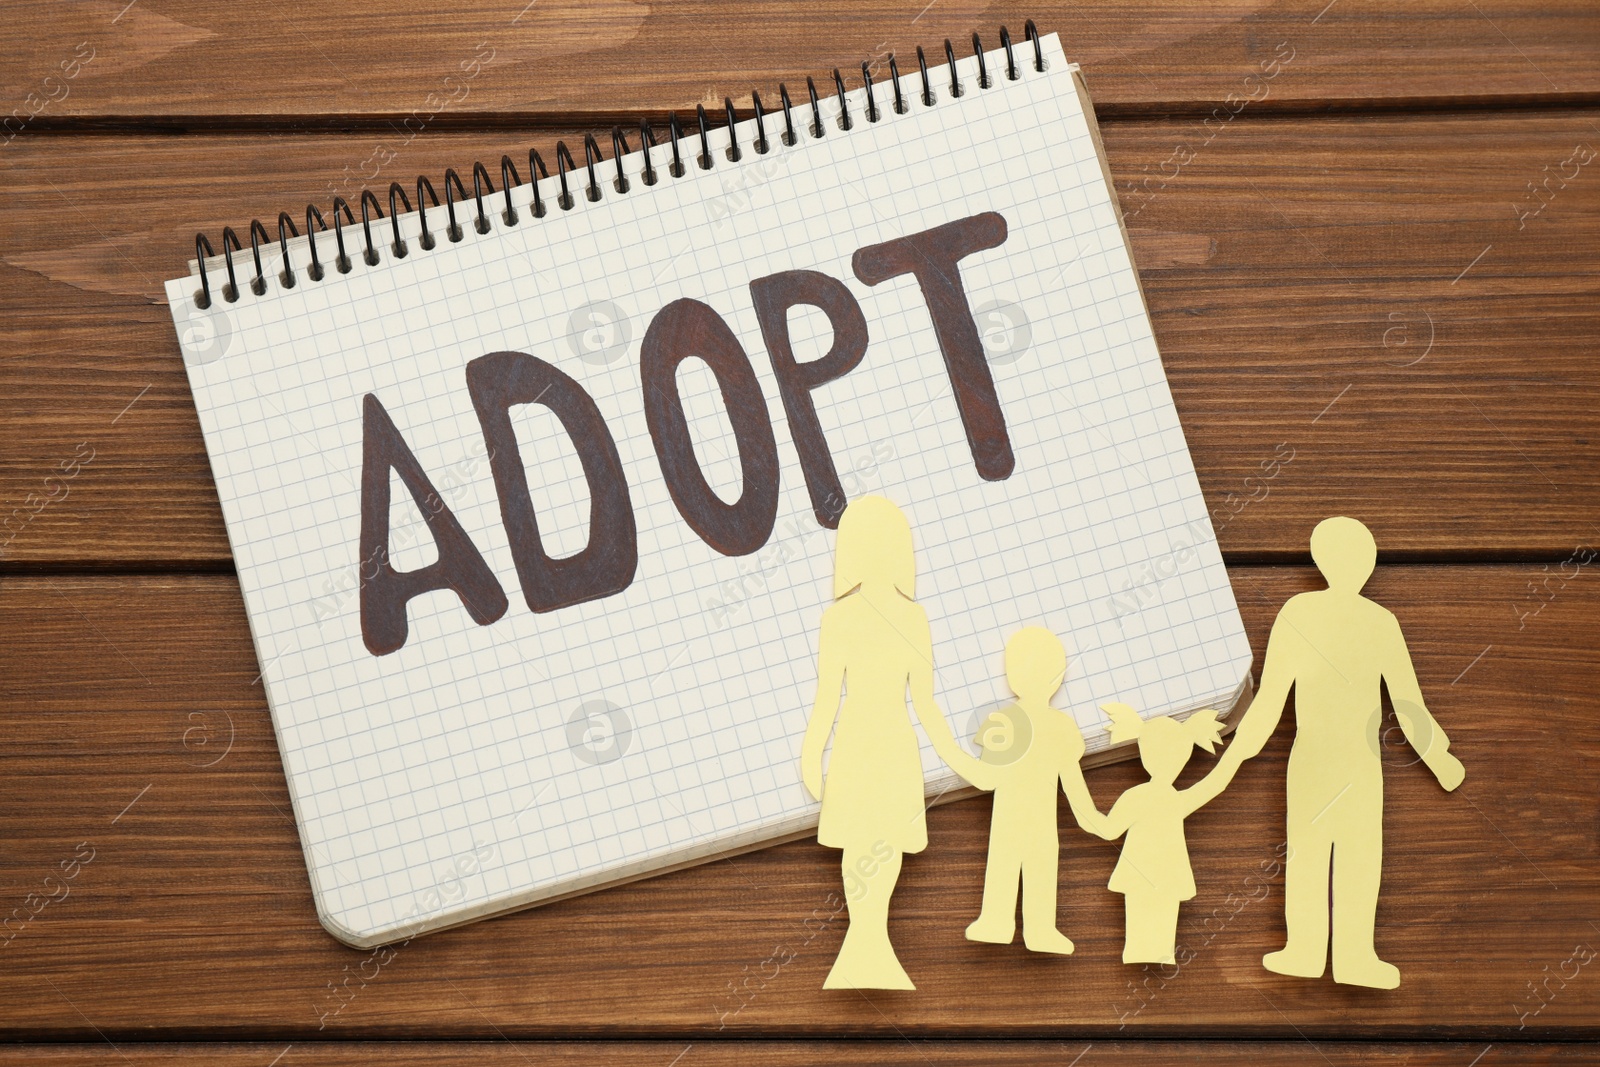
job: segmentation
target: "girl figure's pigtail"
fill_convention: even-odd
[[[1217,712],[1212,709],[1203,709],[1192,714],[1182,724],[1185,732],[1195,745],[1212,754],[1221,739],[1221,725],[1217,720]]]
[[[1144,722],[1135,710],[1127,704],[1114,702],[1100,705],[1101,710],[1110,717],[1111,723],[1107,728],[1110,732],[1111,744],[1119,744],[1139,738],[1144,726]]]

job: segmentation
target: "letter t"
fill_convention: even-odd
[[[987,212],[855,251],[853,262],[854,273],[863,282],[871,286],[908,273],[916,276],[929,311],[979,475],[986,480],[1004,480],[1014,471],[1015,461],[993,380],[957,267],[959,260],[972,253],[997,247],[1007,239],[1007,223],[999,213]]]

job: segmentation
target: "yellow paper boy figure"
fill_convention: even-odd
[[[1113,720],[1109,728],[1114,744],[1137,738],[1141,761],[1152,780],[1124,791],[1107,816],[1099,813],[1081,776],[1067,783],[1067,795],[1075,817],[1083,828],[1109,841],[1126,833],[1126,840],[1108,888],[1125,896],[1125,928],[1124,963],[1175,964],[1175,938],[1179,904],[1196,895],[1182,821],[1225,789],[1237,769],[1236,761],[1223,761],[1197,784],[1179,791],[1173,784],[1196,746],[1211,752],[1220,739],[1220,728],[1214,710],[1197,711],[1182,723],[1164,716],[1145,721],[1127,704],[1112,703],[1101,706]]]
[[[1068,660],[1060,640],[1046,628],[1032,627],[1019,630],[1006,644],[1005,663],[1008,682],[1019,701],[988,716],[978,730],[984,764],[994,768],[993,807],[983,901],[979,917],[965,930],[968,940],[1009,945],[1014,938],[1019,878],[1021,883],[1024,945],[1032,951],[1071,954],[1075,945],[1056,928],[1059,843],[1055,789],[1058,781],[1071,796],[1070,782],[1084,790],[1079,763],[1086,746],[1073,717],[1048,703],[1063,684]]]

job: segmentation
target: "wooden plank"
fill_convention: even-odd
[[[463,1045],[431,1042],[151,1043],[80,1045],[21,1045],[0,1049],[0,1063],[50,1064],[54,1067],[109,1063],[132,1065],[201,1062],[226,1067],[261,1067],[280,1055],[283,1067],[339,1067],[382,1063],[389,1067],[426,1067],[470,1061],[488,1067],[503,1065],[657,1067],[681,1063],[686,1067],[805,1067],[824,1062],[866,1062],[947,1067],[1084,1062],[1087,1067],[1103,1064],[1135,1064],[1162,1067],[1233,1065],[1244,1059],[1261,1067],[1297,1067],[1316,1055],[1333,1067],[1368,1065],[1403,1067],[1462,1067],[1492,1048],[1484,1067],[1592,1062],[1594,1048],[1577,1044],[1529,1044],[1439,1043],[1427,1045],[1350,1042],[1092,1041],[932,1041],[909,1038],[871,1043],[746,1041],[646,1042],[549,1042],[495,1041]]]
[[[1169,376],[1224,551],[1233,559],[1301,558],[1310,525],[1333,510],[1359,514],[1376,529],[1387,559],[1502,554],[1560,559],[1580,540],[1592,540],[1600,487],[1600,411],[1591,401],[1592,353],[1600,342],[1600,187],[1589,164],[1534,217],[1524,186],[1597,138],[1593,111],[1488,117],[1402,116],[1245,121],[1212,131],[1195,121],[1113,123],[1104,128]],[[6,523],[0,559],[44,567],[227,565],[228,547],[161,282],[184,271],[193,229],[233,225],[342,190],[346,168],[372,158],[380,135],[35,137],[11,147],[10,210],[0,215],[0,324],[10,344],[0,359],[0,498]],[[555,135],[424,133],[376,173],[380,182],[538,146],[549,159]],[[1149,176],[1169,173],[1180,148],[1194,155],[1164,186]],[[1294,459],[1269,481],[1262,470],[1287,455]]]
[[[1079,945],[1070,960],[963,941],[980,896],[988,801],[961,801],[930,813],[930,851],[907,861],[892,930],[918,994],[828,995],[819,987],[839,941],[836,855],[801,841],[429,937],[380,957],[339,947],[317,924],[235,582],[225,576],[19,577],[0,582],[0,772],[7,847],[0,851],[0,900],[20,907],[84,843],[95,852],[58,898],[0,948],[0,1039],[343,1038],[443,1038],[791,1035],[1119,1037],[1423,1038],[1489,1041],[1595,1037],[1600,984],[1580,958],[1600,943],[1593,902],[1600,887],[1600,718],[1593,714],[1600,664],[1591,653],[1600,592],[1591,565],[1532,600],[1536,566],[1381,566],[1367,590],[1403,621],[1424,690],[1469,772],[1461,791],[1445,795],[1401,747],[1387,747],[1386,876],[1378,946],[1405,974],[1400,990],[1386,995],[1267,974],[1258,958],[1282,943],[1281,886],[1271,867],[1281,835],[1288,724],[1220,799],[1191,819],[1189,838],[1201,895],[1186,907],[1179,937],[1191,956],[1176,970],[1120,964],[1121,903],[1105,889],[1116,853],[1062,821],[1061,926]],[[1234,567],[1234,583],[1258,656],[1273,613],[1289,595],[1317,584],[1308,568]],[[1103,805],[1142,776],[1134,764],[1093,770],[1089,784]]]
[[[1596,47],[1600,13],[1583,1],[1482,0],[1472,4],[1419,0],[1398,11],[1375,0],[1225,0],[1201,5],[1178,0],[1003,3],[961,0],[905,5],[883,1],[797,5],[761,0],[731,10],[705,0],[503,3],[364,5],[346,1],[293,7],[101,0],[68,5],[28,0],[7,7],[8,57],[0,76],[6,106],[36,127],[105,120],[196,127],[243,119],[342,125],[361,119],[432,125],[524,121],[553,113],[602,117],[720,105],[725,95],[746,103],[753,88],[775,101],[779,81],[802,94],[808,74],[821,85],[835,66],[856,77],[864,60],[884,71],[891,51],[909,71],[919,43],[937,64],[946,37],[965,55],[975,30],[994,48],[1002,23],[1019,39],[1030,16],[1047,32],[1058,32],[1105,107],[1115,112],[1207,111],[1246,100],[1257,109],[1469,104],[1588,99],[1600,92]],[[1255,81],[1279,59],[1289,60],[1280,77]]]

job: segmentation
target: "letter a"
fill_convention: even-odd
[[[508,608],[508,599],[475,545],[434,488],[376,395],[366,394],[364,401],[360,544],[360,613],[364,644],[373,655],[382,656],[399,650],[408,638],[407,603],[416,596],[439,589],[454,590],[476,623],[484,626],[499,619]],[[437,546],[438,559],[427,567],[403,573],[393,570],[389,557],[390,470],[397,472],[419,507]]]

